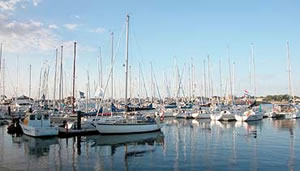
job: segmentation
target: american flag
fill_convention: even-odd
[[[250,96],[250,93],[246,90],[244,90],[244,97],[246,97]]]

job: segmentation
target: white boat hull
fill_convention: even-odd
[[[285,119],[293,119],[300,118],[300,112],[298,111],[294,113],[274,113],[274,116],[277,117],[283,117]]]
[[[151,132],[160,130],[163,125],[162,123],[156,124],[113,124],[97,123],[96,125],[96,129],[102,134],[123,134],[138,133]]]
[[[263,119],[263,115],[257,114],[253,114],[255,115],[248,115],[250,116],[244,115],[235,115],[235,119],[238,121],[246,121],[244,122],[251,121],[256,121],[261,120]]]
[[[21,123],[20,124],[20,125],[24,134],[35,137],[52,136],[57,136],[58,134],[58,127],[34,127],[25,125]]]
[[[231,121],[235,120],[235,115],[234,115],[227,111],[226,112],[222,111],[223,112],[211,114],[210,116],[211,120],[218,121]]]
[[[221,119],[223,115],[221,114],[211,114],[210,117],[210,119],[214,121],[218,121],[221,120]]]
[[[164,113],[164,117],[174,117],[174,112],[170,111],[165,111]]]
[[[196,112],[197,113],[193,113],[192,116],[193,118],[198,119],[210,119],[211,118],[211,114],[206,113]]]

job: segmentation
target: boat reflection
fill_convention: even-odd
[[[281,131],[288,131],[290,136],[289,153],[290,153],[288,162],[288,166],[289,170],[294,170],[295,162],[295,133],[294,131],[297,126],[297,120],[295,119],[275,119],[277,120],[273,120],[273,126],[276,128]]]
[[[210,123],[211,127],[219,127],[223,129],[227,129],[234,128],[235,127],[235,123],[233,122],[221,121],[223,122],[219,121],[211,121]]]
[[[121,146],[135,144],[145,144],[152,145],[156,142],[159,144],[163,142],[163,137],[164,139],[163,133],[160,131],[156,131],[158,132],[143,133],[139,134],[113,135],[105,135],[89,136],[87,137],[87,141],[93,141],[92,147],[95,146]]]
[[[257,138],[258,128],[261,128],[262,124],[262,122],[260,121],[253,121],[251,122],[236,122],[235,125],[236,128],[244,128],[246,131],[247,135],[253,137],[253,138]]]
[[[143,133],[139,134],[119,135],[104,135],[90,136],[86,137],[87,141],[92,142],[93,142],[91,146],[91,147],[102,146],[110,146],[111,148],[111,155],[114,155],[116,148],[124,146],[132,145],[136,146],[141,145],[148,145],[152,146],[156,145],[160,146],[164,144],[164,136],[162,132],[160,131],[155,131],[157,132]],[[126,157],[136,156],[140,156],[144,154],[145,153],[153,151],[151,150],[140,150],[142,151],[126,152]]]
[[[28,153],[29,155],[33,155],[37,157],[46,156],[50,155],[49,154],[50,148],[51,145],[58,144],[58,139],[53,137],[54,138],[36,138],[25,135],[24,135],[20,138],[22,138],[22,143],[23,141],[25,153]]]
[[[274,119],[272,123],[273,123],[274,128],[276,128],[280,130],[290,130],[291,132],[291,134],[293,134],[292,130],[295,129],[295,128],[297,124],[297,120],[295,119]]]

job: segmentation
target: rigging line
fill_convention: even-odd
[[[142,75],[143,83],[146,94],[146,97],[148,97],[148,95],[147,91],[144,77],[142,69],[140,64],[139,62],[139,67]]]
[[[140,46],[136,35],[134,29],[136,27],[132,26],[131,29],[131,31],[133,43],[135,43],[135,44],[137,48],[137,56],[140,56],[141,57],[141,61],[140,59],[139,62],[143,61],[144,57],[144,55],[143,55],[141,46]]]
[[[182,70],[182,72],[181,76],[179,72],[178,74],[180,78],[179,79],[179,84],[178,88],[177,97],[178,98],[180,91],[181,88],[182,92],[184,97],[185,95],[183,88],[181,87],[183,76],[184,71],[185,67],[185,63],[184,66]]]
[[[126,22],[125,22],[122,29],[119,40],[117,46],[116,50],[117,49],[115,52],[117,52],[114,55],[113,62],[111,66],[107,81],[105,85],[104,91],[103,92],[103,96],[100,100],[97,110],[97,117],[99,113],[100,105],[101,107],[105,96],[105,94],[108,86],[108,82],[109,83],[113,68],[113,67],[115,63],[117,54],[119,50],[121,40],[123,32],[124,32],[126,24]]]
[[[156,89],[157,89],[160,100],[161,100],[161,96],[160,93],[157,82],[155,74],[153,71],[153,66],[151,62],[152,73],[154,77],[154,80],[156,85]]]
[[[168,84],[168,80],[167,79],[165,69],[164,72],[164,79],[165,77],[164,81],[166,86],[167,94],[167,96],[170,97],[170,89]]]
[[[12,82],[12,77],[10,75],[9,68],[5,63],[5,66],[7,71],[8,77],[9,75],[9,80],[13,89],[14,93],[15,94],[16,94],[16,90]]]

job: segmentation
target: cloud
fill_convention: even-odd
[[[34,6],[38,6],[38,4],[39,4],[41,0],[33,0],[33,4]]]
[[[54,24],[50,24],[49,26],[48,24],[48,28],[53,29],[58,29],[59,27],[58,26]]]
[[[14,20],[10,20],[7,16],[0,15],[0,41],[4,43],[5,50],[10,52],[23,51],[28,51],[32,50],[37,51],[43,51],[53,49],[60,43],[60,38],[49,29],[50,28],[45,27],[43,23],[32,20],[26,21],[22,21],[22,22]]]
[[[34,6],[38,6],[38,4],[42,1],[40,0],[0,0],[0,11],[5,12],[11,11],[15,11],[15,10],[18,6],[19,5],[22,9],[26,8],[25,4],[29,2],[30,1],[32,1],[32,3]]]
[[[64,24],[64,27],[70,30],[74,30],[79,26],[76,24]]]
[[[90,32],[97,33],[102,33],[106,31],[106,29],[102,27],[98,27],[98,28],[90,30]]]
[[[16,7],[17,4],[23,0],[8,0],[6,1],[0,1],[0,7],[1,11],[14,11]]]
[[[80,16],[78,15],[73,16],[77,19],[80,19]]]

